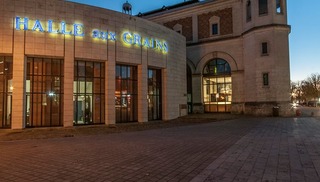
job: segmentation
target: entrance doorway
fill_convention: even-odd
[[[74,88],[73,92],[74,114],[74,125],[95,124],[105,124],[104,114],[105,106],[104,102],[105,88],[105,70],[103,62],[84,61],[76,60],[74,66],[74,84],[73,88]]]
[[[231,71],[230,66],[225,60],[221,59],[214,59],[209,61],[204,68],[203,73],[203,92],[204,112],[230,112],[232,99],[232,86]]]
[[[156,120],[161,120],[162,118],[162,96],[161,98],[162,93],[161,91],[162,89],[161,84],[162,86],[161,77],[161,70],[155,69],[148,69],[148,119],[149,121]]]
[[[1,56],[0,59],[0,128],[9,128],[11,127],[11,123],[12,97],[12,89],[13,91],[12,78],[13,71],[12,67],[13,63],[12,61],[12,57],[7,57]]]

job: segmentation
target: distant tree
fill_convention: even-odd
[[[299,82],[291,82],[291,101],[294,102],[298,102],[300,104],[304,102],[305,100],[306,102],[306,97],[303,91],[303,82],[301,81],[297,81]]]
[[[320,74],[316,74],[312,73],[308,78],[303,81],[302,88],[303,92],[305,92],[306,98],[309,100],[318,100],[320,96]]]

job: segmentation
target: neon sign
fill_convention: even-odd
[[[142,38],[139,34],[135,33],[125,32],[122,35],[122,39],[124,43],[131,45],[136,45],[159,50],[165,53],[169,52],[168,51],[168,46],[166,42],[164,41],[159,41],[161,40],[146,37]]]
[[[56,34],[60,34],[71,35],[82,37],[84,36],[84,26],[81,24],[76,24],[78,23],[73,24],[72,29],[73,30],[67,30],[67,26],[65,22],[63,21],[60,22],[60,29],[54,29],[53,26],[54,21],[52,20],[48,20],[47,25],[47,29],[45,29],[44,25],[39,21],[41,20],[35,20],[31,29],[30,30],[29,23],[29,18],[24,18],[16,17],[15,20],[15,29],[17,30],[21,30],[21,28],[26,31],[27,30],[35,31],[52,33]]]
[[[45,24],[38,19],[34,21],[29,20],[26,16],[25,18],[21,18],[17,16],[15,19],[15,30],[33,31],[46,33],[55,34],[72,35],[76,37],[85,37],[85,30],[84,25],[79,23],[75,23],[71,25],[67,25],[65,21],[57,22],[52,20],[48,20]],[[126,31],[124,31],[121,37],[122,42],[126,45],[134,45],[161,51],[163,53],[168,53],[168,45],[166,41],[161,41],[157,39],[148,37],[143,37],[137,33],[133,33]],[[104,40],[117,41],[117,33],[110,31],[102,31],[97,29],[93,29],[91,33],[92,38],[100,40]]]

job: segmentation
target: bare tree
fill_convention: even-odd
[[[300,104],[307,101],[311,101],[314,100],[319,101],[320,95],[320,74],[316,73],[314,73],[309,76],[309,77],[302,81],[294,82],[291,83],[291,99],[293,102],[297,102]]]
[[[299,102],[297,103],[301,104],[306,101],[306,97],[303,89],[303,81],[298,81],[296,82],[291,82],[291,101],[294,102]]]
[[[313,99],[316,100],[318,100],[320,95],[320,74],[313,74],[315,73],[311,74],[311,76],[309,76],[305,81],[306,86],[307,84],[308,90],[308,96]]]

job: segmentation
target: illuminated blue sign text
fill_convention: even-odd
[[[47,26],[43,26],[46,24],[44,24],[39,20],[35,20],[34,23],[32,23],[32,26],[28,25],[32,22],[29,19],[30,18],[24,18],[16,17],[15,20],[15,29],[18,30],[28,30],[35,31],[52,33],[59,34],[72,35],[82,37],[84,36],[84,28],[82,24],[73,24],[72,26],[68,26],[67,28],[67,24],[64,21],[60,22],[58,27],[61,29],[54,29],[54,24],[53,26],[54,21],[52,20],[48,20],[47,22]]]
[[[76,37],[84,37],[85,33],[83,24],[75,23],[71,25],[69,23],[67,26],[66,22],[62,21],[58,23],[53,21],[54,20],[49,20],[45,23],[37,19],[35,20],[30,20],[26,16],[25,18],[21,18],[17,16],[15,19],[15,29],[18,30],[30,31],[39,32],[46,32],[51,34],[55,34],[72,35]],[[147,37],[143,37],[137,33],[132,33],[127,31],[122,34],[121,39],[124,45],[133,45],[152,49],[160,51],[163,53],[168,53],[168,45],[166,41],[162,41],[158,39]],[[100,40],[104,40],[117,41],[117,36],[115,32],[109,31],[105,31],[94,29],[91,33],[91,37]]]

